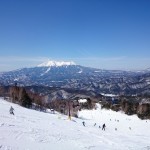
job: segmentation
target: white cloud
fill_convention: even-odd
[[[0,62],[6,62],[19,61],[24,61],[28,62],[26,61],[39,62],[44,61],[48,59],[47,57],[30,57],[16,56],[2,56],[4,57],[0,56]]]
[[[13,70],[26,67],[32,67],[37,65],[40,64],[40,63],[45,61],[49,59],[45,57],[30,57],[14,56],[6,56],[8,57],[4,56],[5,57],[0,56],[0,71],[6,71]]]
[[[149,58],[132,58],[124,56],[119,56],[121,57],[95,57],[79,58],[75,58],[71,60],[75,61],[78,65],[79,64],[86,66],[98,68],[105,69],[113,69],[130,70],[140,70],[145,69],[150,67],[150,63]]]
[[[130,70],[140,70],[145,69],[150,67],[150,63],[149,58],[130,58],[125,56],[115,57],[89,57],[69,58],[65,59],[61,58],[62,59],[58,58],[38,57],[30,57],[14,56],[10,56],[4,57],[0,56],[0,71],[7,71],[21,68],[28,67],[33,67],[46,61],[50,59],[50,60],[54,60],[61,61],[59,60],[68,61],[73,61],[77,64],[84,66],[92,67],[96,68],[105,69],[113,69]]]

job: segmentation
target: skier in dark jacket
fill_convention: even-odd
[[[102,127],[102,130],[106,131],[105,130],[105,126],[106,128],[105,122]]]
[[[85,126],[85,122],[84,121],[82,122],[83,126]]]
[[[10,112],[10,114],[14,115],[14,109],[11,105],[9,112]]]

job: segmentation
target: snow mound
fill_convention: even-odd
[[[79,99],[79,101],[78,99],[79,103],[86,103],[87,101],[87,99]]]

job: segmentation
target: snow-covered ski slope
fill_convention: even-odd
[[[54,114],[46,113],[24,108],[15,104],[7,102],[1,99],[0,100],[0,150],[150,150],[150,120],[141,120],[134,116],[128,116],[121,113],[117,113],[112,111],[106,110],[101,110],[100,107],[96,110],[88,111],[87,110],[79,112],[80,119],[72,118],[72,121],[68,120],[69,117],[58,114]],[[10,106],[13,106],[15,110],[15,116],[9,114],[9,110]],[[104,132],[100,127],[104,122],[106,125],[106,129]],[[86,126],[84,127],[81,122],[84,121]],[[93,125],[96,123],[96,126]]]

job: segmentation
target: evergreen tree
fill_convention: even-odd
[[[21,106],[26,107],[28,108],[32,106],[32,100],[31,99],[26,92],[27,91],[23,88],[22,92],[21,93],[21,98],[20,102]]]

